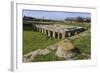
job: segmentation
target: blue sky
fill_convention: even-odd
[[[44,17],[46,19],[50,19],[63,20],[68,17],[70,18],[73,17],[79,17],[77,16],[86,17],[91,17],[91,14],[90,13],[78,12],[62,12],[58,11],[60,12],[56,11],[58,12],[51,11],[53,12],[49,11],[42,11],[28,10],[23,10],[23,16],[27,16],[39,18],[43,18]]]

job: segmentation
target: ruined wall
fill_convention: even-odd
[[[65,27],[69,27],[68,26],[64,27],[63,26],[63,30],[62,28],[57,29],[59,28],[54,25],[34,25],[32,27],[34,31],[36,31],[46,34],[47,36],[52,37],[58,39],[63,39],[67,37],[69,37],[80,33],[84,31],[85,31],[85,29],[81,27],[82,28],[77,27],[76,29],[76,27],[74,28],[69,26],[70,27],[70,29]],[[57,28],[53,28],[53,26],[55,27]],[[52,26],[52,28],[50,27]],[[59,27],[60,27],[60,26],[59,25]]]

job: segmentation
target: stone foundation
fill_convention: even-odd
[[[52,25],[38,25],[40,24],[37,25],[33,24],[33,30],[43,33],[50,37],[52,37],[58,39],[64,39],[64,38],[72,36],[80,33],[84,31],[86,30],[82,27],[71,26],[63,25],[59,25],[58,27],[58,24]]]

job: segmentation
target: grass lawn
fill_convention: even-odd
[[[51,38],[46,35],[41,33],[42,32],[37,32],[30,30],[24,30],[23,33],[23,54],[26,54],[33,51],[37,49],[43,49],[50,45],[51,45],[60,41],[62,39],[59,39]],[[91,53],[91,32],[83,32],[82,34],[86,34],[85,36],[81,36],[77,35],[76,36],[68,37],[68,38],[72,43],[74,46],[80,49],[80,54],[79,54],[71,59],[75,60],[90,59]],[[60,59],[55,56],[55,52],[52,52],[44,56],[42,55],[36,56],[34,62],[41,61],[54,61],[63,60],[65,59]],[[83,27],[89,30],[90,31],[90,26],[92,25],[85,23],[74,23],[74,24],[60,23],[66,25],[79,26]],[[77,36],[78,36],[78,38],[74,38]],[[73,38],[75,39],[72,39]]]
[[[90,29],[91,25],[90,23],[77,23],[79,22],[73,23],[69,23],[66,22],[62,23],[59,24],[67,25],[71,26],[69,25],[73,26],[77,26],[84,27],[86,29]]]
[[[49,54],[45,55],[37,55],[33,61],[33,62],[44,61],[56,61],[56,58],[55,51],[50,52]]]
[[[72,25],[77,26],[84,27],[84,28],[89,30],[85,30],[87,31],[80,34],[84,35],[85,33],[85,36],[76,35],[71,37],[69,37],[69,39],[75,47],[79,48],[80,50],[80,54],[79,54],[73,58],[72,59],[76,60],[89,59],[91,58],[91,31],[90,33],[91,28],[91,24],[89,23],[75,23],[71,24]],[[64,23],[65,25],[71,25],[66,23],[68,24]],[[76,38],[77,37],[79,38]],[[75,39],[72,39],[73,38]]]
[[[37,55],[33,61],[34,62],[39,62],[42,61],[40,62],[45,61],[62,61],[66,59],[64,58],[60,58],[55,55],[56,51],[54,51],[52,50],[49,54],[45,55]]]
[[[78,38],[74,39],[71,38],[75,37],[77,36],[74,36],[68,39],[70,39],[70,40],[75,46],[76,47],[80,49],[80,54],[79,54],[72,59],[78,60],[87,59],[88,59],[92,58],[90,57],[91,55],[91,39],[90,32],[86,32],[82,33],[86,35],[84,36],[78,36]]]
[[[46,35],[41,33],[42,32],[37,32],[30,30],[29,31],[25,30],[23,32],[23,54],[25,54],[33,51],[37,49],[43,49],[50,45],[51,45],[59,41],[61,40],[59,39],[50,38]]]

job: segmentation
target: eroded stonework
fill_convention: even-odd
[[[32,26],[34,31],[38,31],[43,33],[50,37],[52,37],[60,39],[64,39],[64,38],[72,36],[84,31],[86,30],[82,27],[74,26],[62,25],[58,24],[50,25],[44,25],[40,24],[42,25],[39,24],[35,25],[35,24]]]

